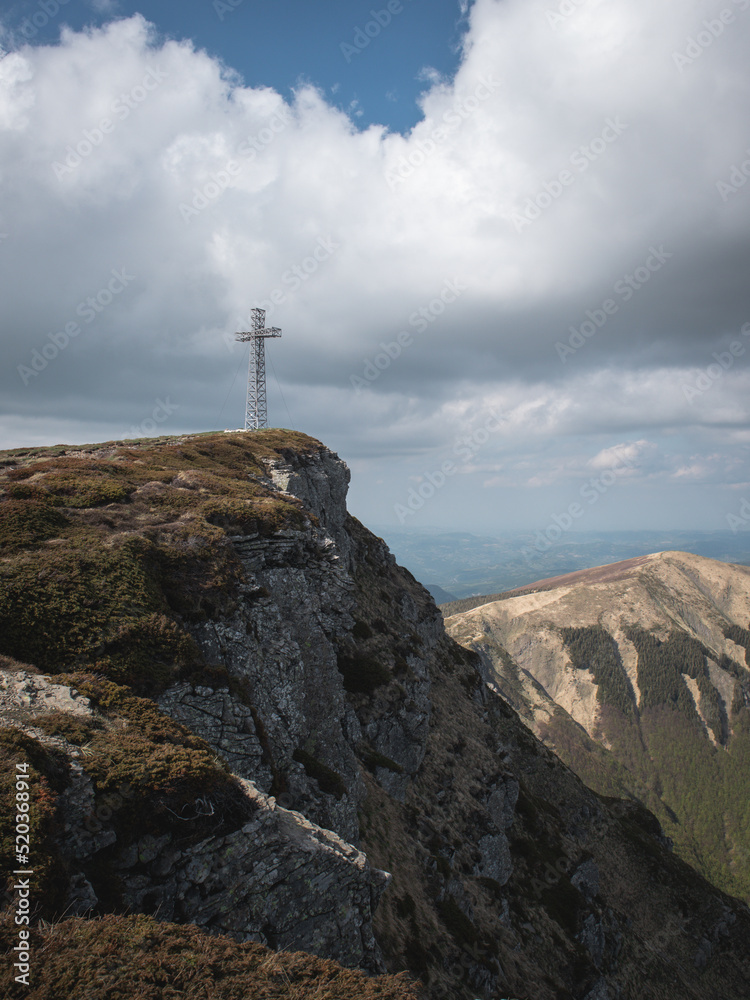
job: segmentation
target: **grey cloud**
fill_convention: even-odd
[[[465,429],[461,406],[518,408],[513,440],[500,434],[481,461],[504,448],[525,448],[528,461],[543,460],[546,435],[578,457],[616,440],[658,437],[662,451],[679,436],[679,461],[723,448],[720,429],[748,430],[747,378],[740,359],[718,388],[686,401],[681,378],[705,370],[750,319],[746,290],[750,250],[750,190],[731,171],[747,157],[750,90],[746,61],[750,16],[738,4],[732,28],[681,72],[673,56],[700,27],[701,13],[630,0],[591,3],[555,30],[543,2],[477,0],[469,12],[462,63],[454,81],[435,81],[422,99],[426,119],[405,137],[374,127],[361,132],[312,87],[300,87],[291,106],[271,90],[244,88],[231,72],[185,43],[159,42],[140,16],[82,34],[65,33],[58,47],[25,48],[2,59],[0,125],[3,133],[0,266],[3,301],[3,444],[39,436],[40,418],[80,435],[139,424],[165,394],[181,404],[174,430],[214,426],[228,393],[226,423],[239,422],[243,372],[229,392],[241,355],[225,346],[252,306],[268,303],[285,336],[270,349],[293,419],[368,463],[366,475],[382,475],[385,457],[436,454]],[[137,278],[87,325],[77,310],[123,267]],[[81,333],[26,382],[18,370],[76,320]],[[401,332],[412,339],[360,393],[351,384]],[[419,315],[454,278],[466,289],[421,328]],[[627,299],[617,284],[636,273],[650,276]],[[660,247],[672,254],[658,270],[642,270]],[[717,183],[736,178],[737,192],[722,196]],[[608,299],[618,307],[600,322]],[[588,435],[597,447],[573,443]],[[557,343],[573,347],[562,359]]]

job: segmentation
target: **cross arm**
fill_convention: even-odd
[[[270,328],[259,331],[243,332],[235,333],[236,341],[245,342],[259,338],[280,337],[282,336],[282,332],[280,328]]]

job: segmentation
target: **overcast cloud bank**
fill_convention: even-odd
[[[242,349],[230,357],[224,345],[254,306],[265,307],[285,336],[269,348],[291,416],[273,395],[273,422],[305,429],[337,449],[358,470],[352,498],[360,514],[381,521],[491,412],[504,414],[503,425],[481,451],[453,469],[449,484],[418,515],[426,520],[518,524],[568,506],[594,457],[607,448],[639,446],[606,516],[617,522],[640,503],[642,526],[687,516],[691,527],[718,527],[748,484],[750,366],[740,353],[716,376],[715,366],[749,321],[750,187],[742,183],[750,133],[750,2],[658,6],[642,0],[589,0],[570,9],[536,0],[475,0],[455,80],[434,80],[423,96],[424,120],[407,135],[357,127],[312,87],[299,88],[291,105],[270,89],[246,88],[234,72],[186,43],[158,39],[143,18],[131,17],[85,34],[62,30],[60,45],[42,48],[6,34],[0,68],[0,280],[4,293],[1,446],[118,436],[143,422],[159,398],[177,400],[167,430],[199,430],[240,423]],[[438,298],[449,280],[462,290],[442,313],[427,321],[421,311]],[[669,490],[681,483],[702,488],[680,495],[687,507],[678,517]],[[105,304],[97,298],[117,274],[133,274]],[[376,359],[394,342],[403,348],[381,368]],[[238,365],[241,371],[227,410],[220,410]],[[79,310],[92,295],[98,304],[90,321]]]

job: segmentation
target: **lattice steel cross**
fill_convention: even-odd
[[[265,357],[265,339],[271,337],[281,337],[282,333],[279,328],[265,328],[265,309],[253,308],[251,314],[253,329],[249,332],[240,332],[235,335],[237,341],[251,343],[248,371],[245,423],[245,430],[264,428],[268,426],[266,388]]]

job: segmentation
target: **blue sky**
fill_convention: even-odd
[[[302,80],[322,89],[331,103],[349,112],[358,127],[381,122],[394,131],[409,129],[421,116],[417,98],[426,87],[425,69],[449,78],[458,66],[460,41],[466,25],[458,0],[398,0],[373,4],[372,0],[239,0],[162,0],[85,2],[68,0],[45,25],[38,0],[24,0],[18,3],[1,3],[7,29],[20,28],[27,18],[39,17],[32,27],[39,26],[30,39],[35,43],[57,41],[60,22],[76,29],[139,13],[155,25],[162,37],[188,39],[238,72],[249,87],[268,86],[288,98]]]
[[[676,6],[636,0],[475,0],[463,12],[458,3],[407,0],[380,31],[371,14],[389,3],[240,3],[217,12],[212,2],[138,5],[107,0],[25,0],[0,10],[0,293],[3,302],[0,380],[0,447],[91,441],[237,427],[243,420],[246,353],[233,339],[257,306],[284,335],[269,345],[269,414],[272,424],[302,429],[337,451],[353,470],[349,507],[365,524],[542,533],[628,529],[750,530],[750,69],[750,0],[730,0],[720,21],[711,0]],[[340,46],[368,36],[372,42],[347,60]]]

